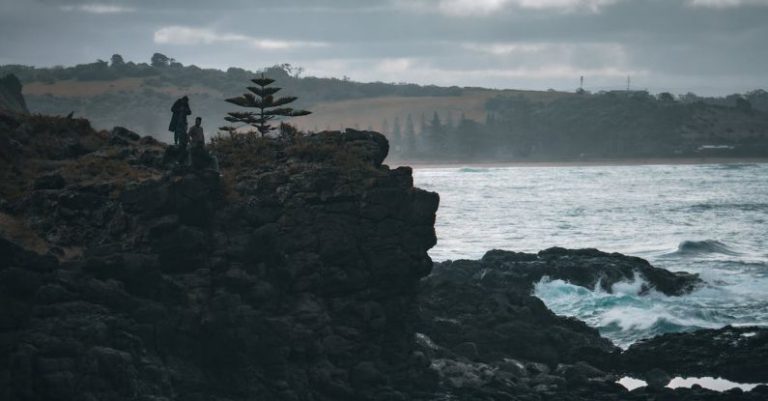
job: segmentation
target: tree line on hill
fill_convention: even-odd
[[[149,63],[138,63],[127,61],[119,54],[114,54],[108,62],[104,60],[68,67],[59,66],[51,67],[36,67],[20,65],[0,65],[0,75],[14,74],[24,83],[36,82],[51,83],[64,80],[87,81],[109,81],[124,78],[151,78],[148,83],[155,87],[174,86],[182,88],[196,86],[204,86],[227,94],[240,92],[243,82],[253,78],[257,73],[241,68],[231,67],[224,71],[211,68],[201,68],[194,65],[184,65],[172,58],[160,53],[155,53],[151,58]],[[303,68],[285,64],[280,64],[258,71],[277,80],[287,89],[295,93],[304,93],[302,100],[310,104],[322,101],[331,101],[384,96],[457,96],[461,94],[461,87],[441,87],[433,85],[420,85],[404,83],[391,83],[377,82],[367,83],[355,82],[346,77],[334,78],[302,77]]]
[[[428,123],[422,115],[419,124],[414,124],[412,115],[407,115],[403,124],[398,116],[381,124],[390,140],[395,157],[402,160],[470,161],[558,160],[646,158],[659,157],[768,157],[768,112],[763,103],[767,98],[765,91],[756,91],[744,96],[730,96],[726,98],[692,98],[689,94],[678,98],[666,93],[654,96],[644,91],[615,91],[593,94],[584,92],[577,96],[565,96],[550,102],[535,102],[523,96],[497,96],[486,103],[487,118],[482,123],[462,117],[455,123],[450,115],[439,116],[436,111]]]

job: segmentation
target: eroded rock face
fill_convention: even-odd
[[[117,129],[94,151],[108,160],[135,160],[128,172],[141,171],[140,179],[82,180],[61,168],[28,185],[28,193],[6,202],[2,213],[20,222],[50,249],[43,257],[4,237],[0,237],[0,349],[5,362],[0,367],[1,398],[11,400],[33,399],[323,400],[406,399],[434,388],[437,379],[423,356],[415,351],[415,301],[420,279],[429,273],[433,265],[426,252],[435,243],[434,222],[439,196],[413,187],[410,168],[391,170],[380,163],[386,155],[386,139],[375,133],[327,133],[321,140],[328,146],[357,150],[350,155],[368,167],[351,169],[331,163],[312,163],[282,155],[277,163],[223,171],[224,181],[217,172],[163,167],[162,151],[143,158],[142,154],[160,145],[143,143],[137,135]]]

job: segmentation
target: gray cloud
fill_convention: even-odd
[[[768,37],[768,0],[328,0],[222,0],[218,1],[164,0],[85,1],[69,0],[3,0],[0,6],[0,62],[44,65],[84,63],[119,53],[132,60],[145,61],[157,50],[186,64],[222,68],[238,66],[254,69],[283,62],[304,66],[308,74],[340,76],[347,75],[353,79],[540,89],[573,89],[583,74],[590,90],[624,87],[627,74],[638,87],[656,91],[726,93],[768,86],[768,46],[763,38]]]

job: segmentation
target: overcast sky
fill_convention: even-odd
[[[69,65],[108,59],[114,52],[136,62],[147,62],[156,50],[187,64],[225,69],[230,66],[254,69],[285,62],[305,68],[305,75],[347,77],[355,80],[507,88],[575,90],[579,85],[579,76],[584,76],[586,90],[623,89],[630,75],[632,88],[678,93],[723,94],[768,87],[768,0],[274,0],[121,0],[0,0],[0,64]]]

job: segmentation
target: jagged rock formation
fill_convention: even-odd
[[[25,114],[29,112],[24,98],[22,94],[22,85],[16,76],[12,74],[10,74],[0,78],[0,112],[20,113]]]
[[[533,286],[543,278],[559,279],[595,290],[611,291],[616,282],[642,279],[645,283],[642,293],[654,290],[673,296],[685,294],[702,283],[697,276],[658,269],[641,259],[592,249],[572,250],[552,248],[535,254],[491,250],[477,261],[463,260],[436,263],[430,276],[423,279],[419,302],[418,338],[421,349],[430,359],[439,379],[438,390],[445,399],[494,400],[638,400],[671,399],[685,400],[760,399],[767,393],[768,387],[760,387],[747,394],[737,391],[725,394],[702,389],[686,389],[650,388],[628,392],[615,382],[624,375],[648,379],[651,370],[669,369],[669,374],[710,376],[721,375],[739,381],[749,377],[743,374],[751,370],[764,381],[764,335],[761,329],[741,329],[742,336],[703,332],[665,336],[635,345],[623,353],[595,330],[577,319],[554,315],[540,300],[532,295]],[[756,359],[750,359],[746,350],[754,350]]]
[[[382,167],[386,141],[376,133],[326,133],[301,145],[307,149],[316,145],[358,156],[361,168],[352,168],[275,153],[275,162],[223,171],[224,181],[217,173],[163,165],[162,146],[121,129],[99,135],[84,127],[69,140],[102,138],[96,150],[83,145],[84,155],[67,154],[53,165],[37,158],[51,170],[2,202],[5,225],[0,248],[1,349],[4,362],[0,367],[2,399],[147,399],[296,400],[403,399],[434,382],[426,360],[415,351],[413,313],[419,279],[429,273],[432,263],[426,252],[436,241],[433,227],[438,195],[413,188],[410,169]]]

